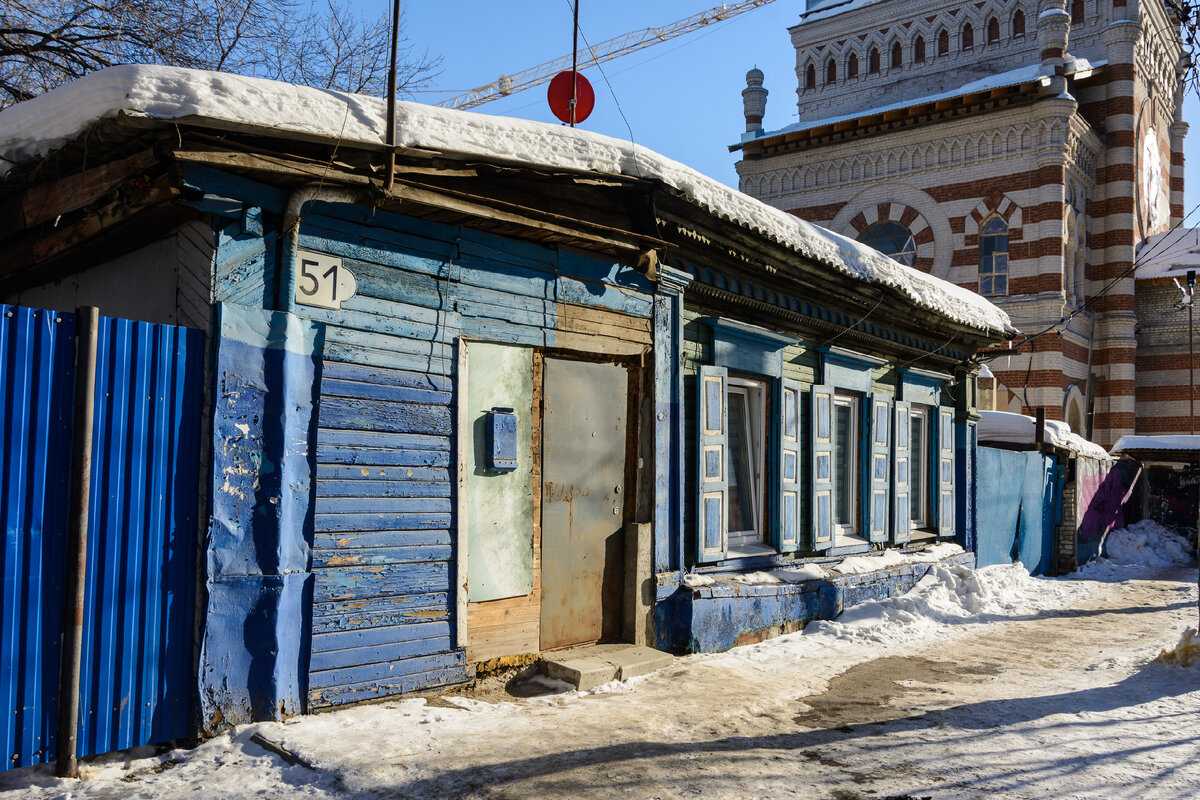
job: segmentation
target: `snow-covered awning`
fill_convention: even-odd
[[[981,444],[1003,444],[1025,446],[1032,446],[1036,440],[1036,419],[1030,416],[1007,412],[993,411],[981,411],[977,429],[978,439]],[[1083,456],[1108,459],[1110,455],[1102,447],[1074,433],[1064,421],[1045,420],[1045,443],[1071,451]]]
[[[1138,459],[1182,463],[1195,463],[1200,460],[1200,435],[1124,435],[1116,443],[1110,452],[1114,455],[1127,455]]]
[[[1176,277],[1182,283],[1188,270],[1200,270],[1200,228],[1174,228],[1152,236],[1142,241],[1137,250],[1135,278],[1139,280]]]
[[[905,266],[871,248],[780,211],[677,162],[627,141],[564,126],[401,102],[397,104],[397,146],[527,167],[656,180],[713,216],[748,229],[804,257],[865,282],[890,286],[918,305],[965,326],[996,334],[1011,335],[1016,332],[1006,312],[972,291]],[[386,102],[381,99],[228,74],[167,67],[130,65],[103,70],[0,112],[0,177],[18,163],[41,157],[78,137],[93,124],[122,115],[290,139],[382,148],[385,144]]]

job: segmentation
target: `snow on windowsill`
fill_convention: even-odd
[[[834,579],[842,575],[856,575],[879,571],[914,563],[935,563],[964,552],[958,544],[942,542],[907,552],[895,549],[888,549],[879,554],[848,557],[835,564],[825,564],[807,563],[799,566],[743,573],[692,573],[683,575],[683,585],[693,589],[718,586],[734,587],[739,586],[764,586],[801,583]]]

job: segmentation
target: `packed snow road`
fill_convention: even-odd
[[[0,797],[145,798],[237,798],[271,796],[326,798],[691,798],[1195,798],[1200,781],[1200,666],[1182,667],[1153,662],[1162,649],[1174,647],[1185,627],[1196,625],[1196,568],[1099,565],[1067,580],[1031,579],[1020,566],[937,570],[904,598],[853,609],[836,622],[812,625],[804,632],[721,654],[680,658],[673,667],[629,684],[610,684],[588,695],[570,692],[507,702],[484,702],[466,695],[400,700],[271,724],[248,726],[192,749],[151,756],[115,755],[88,764],[81,781],[56,781],[43,768],[0,775]],[[298,763],[291,764],[261,745],[263,741]]]

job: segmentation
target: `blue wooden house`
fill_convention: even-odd
[[[1006,316],[981,299],[785,215],[630,143],[562,128],[402,104],[390,181],[381,101],[232,76],[123,66],[0,113],[0,154],[12,161],[0,189],[13,214],[1,236],[0,296],[7,302],[46,307],[101,306],[105,313],[208,330],[200,620],[195,661],[203,730],[465,681],[479,669],[598,640],[707,651],[791,629],[847,603],[912,585],[917,572],[887,572],[880,579],[732,580],[939,540],[969,544],[974,351],[1013,332]],[[87,113],[55,115],[82,91],[91,95]]]

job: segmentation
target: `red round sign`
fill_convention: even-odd
[[[574,75],[576,101],[574,123],[581,123],[592,113],[595,102],[594,92],[590,84],[582,74],[567,69],[556,75],[549,84],[547,97],[550,108],[557,118],[566,123],[572,122],[571,115],[572,81]]]

